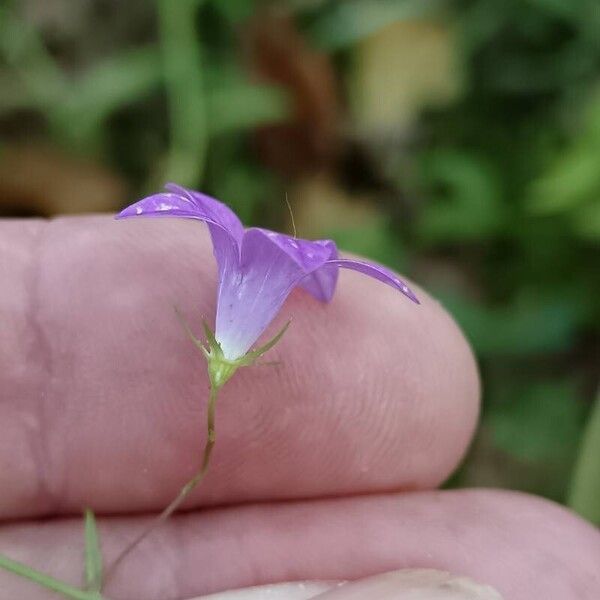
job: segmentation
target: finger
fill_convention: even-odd
[[[1,287],[0,386],[0,516],[7,518],[78,511],[87,504],[102,512],[155,510],[164,506],[198,467],[204,436],[207,381],[204,359],[185,334],[174,312],[175,305],[197,331],[203,317],[214,318],[216,271],[208,237],[202,224],[178,220],[116,222],[107,216],[39,221],[4,222],[0,226]],[[478,410],[478,384],[473,358],[461,334],[437,302],[420,293],[422,305],[418,307],[384,285],[345,271],[332,304],[322,305],[300,290],[289,299],[275,328],[292,316],[294,321],[283,339],[268,355],[280,366],[241,369],[223,390],[217,406],[217,442],[210,474],[192,501],[193,505],[435,487],[454,469],[471,437]]]
[[[139,598],[146,600],[185,599],[225,590],[286,581],[329,581],[352,580],[401,568],[434,568],[470,578],[495,589],[507,600],[560,599],[595,600],[600,596],[600,532],[555,504],[517,493],[467,490],[366,496],[356,498],[250,505],[216,509],[174,518],[127,559],[105,591],[112,600]],[[0,529],[0,552],[77,585],[81,578],[83,537],[81,520],[52,521],[45,524],[7,525]],[[147,524],[147,518],[107,518],[100,521],[102,545],[107,564],[120,551],[128,539]],[[42,600],[31,584],[0,572],[0,600],[23,598]]]

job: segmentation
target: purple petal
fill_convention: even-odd
[[[310,273],[321,266],[326,261],[330,259],[332,254],[330,246],[334,243],[327,240],[311,241],[302,239],[260,228],[251,228],[248,232],[255,230],[259,231],[284,252],[306,273]]]
[[[234,212],[225,204],[209,196],[193,190],[188,189],[173,183],[168,183],[165,187],[168,191],[179,195],[183,198],[191,200],[196,206],[199,214],[204,214],[203,220],[216,224],[229,233],[236,241],[240,247],[244,233],[244,228],[242,223]]]
[[[323,265],[330,254],[330,249],[322,244],[300,240],[263,229],[251,228],[245,232],[242,247],[240,264],[237,273],[221,279],[220,283],[216,324],[216,337],[220,344],[226,358],[233,359],[243,356],[257,340],[277,314],[288,295],[303,278]]]
[[[299,285],[308,292],[316,299],[323,302],[329,302],[332,298],[334,294],[338,278],[339,268],[334,265],[329,265],[326,263],[304,278]],[[311,243],[317,244],[326,249],[328,254],[327,261],[338,259],[338,252],[336,244],[330,240],[319,240]]]
[[[214,222],[209,215],[199,210],[195,202],[191,199],[176,193],[162,192],[147,197],[129,206],[119,213],[115,218],[119,219],[133,217],[159,217],[172,216],[199,219],[208,222]]]
[[[327,261],[326,266],[332,265],[357,271],[380,281],[398,290],[415,303],[420,304],[416,296],[405,283],[389,270],[379,265],[351,259],[336,259]]]
[[[173,184],[166,184],[167,192],[152,195],[137,202],[128,207],[118,214],[116,218],[141,217],[180,217],[200,220],[207,222],[213,243],[213,250],[218,266],[220,279],[229,276],[232,270],[237,268],[242,240],[244,233],[243,225],[234,212],[222,203],[211,197]]]

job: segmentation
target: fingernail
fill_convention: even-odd
[[[337,588],[318,595],[314,600],[466,600],[502,600],[502,596],[490,586],[482,585],[464,577],[453,575],[448,572],[424,569],[418,570],[408,569],[388,573],[345,584]]]
[[[199,597],[195,600],[305,600],[313,598],[334,587],[339,584],[332,582],[295,582],[280,584],[254,587],[217,593],[206,596]]]

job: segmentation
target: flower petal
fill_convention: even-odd
[[[119,219],[133,217],[159,217],[170,216],[183,217],[197,219],[209,222],[214,222],[208,214],[199,210],[195,202],[191,199],[176,193],[166,192],[162,192],[144,198],[122,210],[115,218]]]
[[[242,246],[240,266],[236,275],[221,279],[220,284],[216,324],[216,337],[220,344],[225,357],[232,360],[243,356],[260,336],[277,314],[288,295],[303,278],[323,265],[327,260],[330,250],[322,245],[293,238],[262,229],[252,228],[245,232]]]
[[[228,232],[236,241],[240,247],[244,233],[244,228],[242,223],[235,213],[225,204],[205,194],[192,190],[183,187],[173,183],[168,183],[165,187],[168,191],[190,200],[196,205],[199,214],[204,214],[203,220],[219,225],[224,230]]]
[[[179,217],[195,219],[207,222],[213,243],[213,249],[219,270],[219,278],[228,277],[232,270],[237,268],[244,229],[242,223],[231,209],[222,203],[211,197],[182,187],[175,184],[166,184],[167,192],[151,195],[131,205],[118,214],[117,218],[139,217]]]
[[[299,286],[306,290],[316,299],[323,302],[330,302],[334,294],[338,278],[339,268],[334,265],[328,265],[326,261],[323,265],[308,275],[300,282]],[[328,240],[317,240],[312,244],[318,244],[327,250],[328,254],[327,261],[338,259],[338,251],[335,242]]]
[[[354,270],[378,280],[398,290],[415,303],[420,304],[419,300],[409,287],[391,271],[379,265],[362,261],[351,259],[335,259],[327,261],[325,267],[335,265],[339,267]]]
[[[328,240],[322,240],[314,241],[306,240],[260,228],[250,228],[247,233],[254,230],[259,231],[284,252],[307,274],[312,272],[323,264],[332,257],[331,244],[335,247],[334,243]]]

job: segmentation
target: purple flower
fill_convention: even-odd
[[[358,260],[339,258],[336,244],[330,240],[309,241],[259,228],[245,229],[235,213],[222,203],[206,195],[169,183],[165,192],[152,195],[137,202],[122,211],[117,218],[144,216],[148,217],[171,216],[202,220],[208,225],[218,266],[219,278],[215,338],[226,361],[236,361],[245,355],[275,317],[289,294],[296,287],[301,287],[322,303],[330,301],[334,293],[340,267],[356,270],[391,286],[417,304],[417,298],[404,282],[391,272],[381,266]]]

